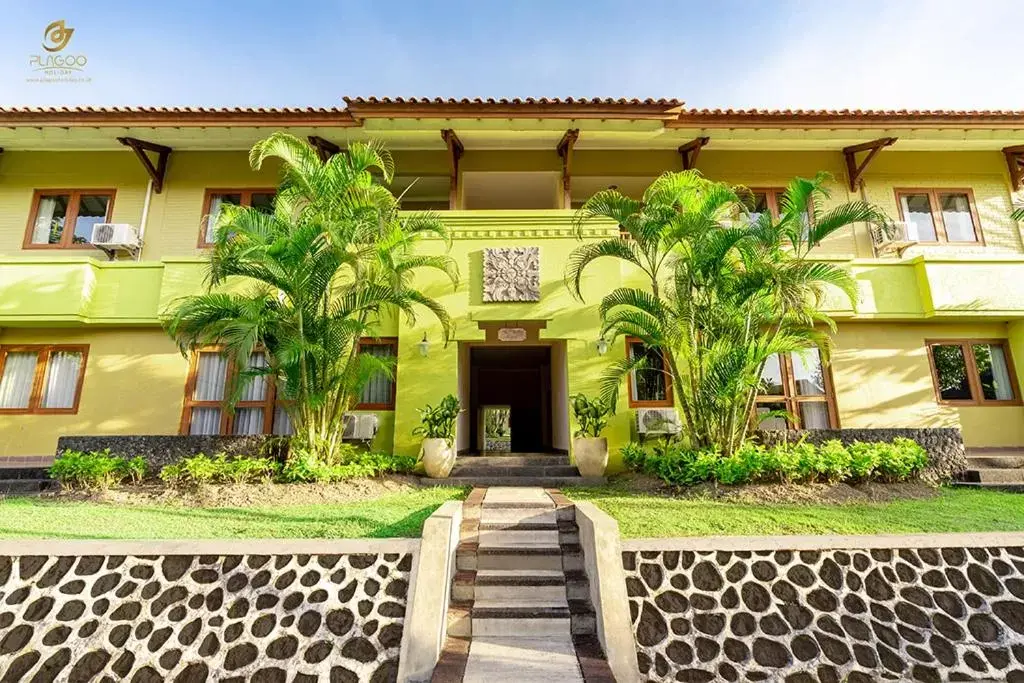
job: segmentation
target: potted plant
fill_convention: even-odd
[[[609,458],[607,439],[599,435],[607,424],[607,418],[612,409],[599,399],[591,399],[581,393],[572,397],[573,410],[579,427],[574,436],[573,449],[576,467],[583,477],[603,477]]]
[[[425,409],[418,410],[421,416],[421,426],[416,428],[412,434],[424,436],[421,451],[421,456],[427,476],[431,478],[444,478],[448,477],[455,463],[456,457],[454,438],[456,420],[461,410],[459,401],[454,395],[448,394],[435,406],[428,404]]]

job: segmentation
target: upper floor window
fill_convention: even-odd
[[[760,215],[766,214],[770,214],[773,219],[777,220],[780,214],[781,200],[785,190],[781,188],[756,188],[750,190],[752,195],[752,205],[750,208],[750,218],[752,222],[756,221]]]
[[[46,248],[81,248],[90,245],[93,226],[98,223],[109,222],[114,198],[114,190],[47,190],[35,192],[23,247],[27,249]]]
[[[670,407],[674,406],[670,378],[664,356],[660,350],[646,345],[639,338],[627,337],[626,342],[629,359],[646,358],[646,367],[631,371],[629,381],[629,407]]]
[[[21,346],[0,346],[0,413],[77,414],[84,376],[88,345],[25,345]]]
[[[909,240],[927,243],[981,243],[982,239],[973,193],[969,190],[951,189],[898,189],[896,194],[901,220],[907,224],[907,236]]]
[[[1020,398],[1011,357],[1005,340],[935,340],[926,342],[938,403],[975,405],[1008,404],[1020,404]]]
[[[794,353],[772,356],[764,366],[761,376],[761,385],[756,400],[755,411],[760,414],[776,411],[785,411],[791,417],[772,416],[759,423],[761,429],[824,429],[837,428],[838,420],[833,387],[829,370],[824,364],[818,349],[810,348],[802,354]]]
[[[221,209],[224,205],[245,206],[251,206],[267,213],[272,213],[276,190],[272,189],[239,189],[207,190],[204,201],[203,218],[198,247],[211,247],[215,241],[215,230],[218,217]]]
[[[226,409],[230,385],[237,380],[238,366],[220,347],[200,348],[192,355],[181,424],[181,433],[196,435],[232,435],[269,434],[286,435],[292,432],[291,421],[280,400],[276,400],[276,388],[270,376],[249,377],[232,414]],[[260,350],[250,355],[249,368],[262,368],[267,366],[266,354]]]
[[[395,402],[396,382],[382,373],[378,373],[370,379],[364,387],[359,402],[354,408],[358,410],[394,410]],[[360,341],[360,352],[383,358],[394,358],[397,354],[397,338],[383,338],[373,339],[367,338]]]

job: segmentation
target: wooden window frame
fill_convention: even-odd
[[[116,189],[101,188],[91,189],[86,189],[38,189],[34,191],[22,247],[26,250],[45,249],[95,249],[91,243],[77,244],[73,243],[74,231],[74,225],[78,217],[81,196],[108,196],[107,211],[103,221],[109,223],[113,214],[113,208],[116,197]],[[64,221],[64,230],[60,242],[56,244],[36,244],[32,242],[32,238],[41,199],[46,197],[68,195],[68,209]]]
[[[985,240],[977,209],[975,198],[973,192],[970,188],[895,188],[894,193],[901,222],[907,222],[901,199],[907,195],[928,195],[932,219],[936,234],[936,241],[918,241],[917,244],[928,245],[952,245],[985,246]],[[971,241],[950,241],[946,232],[939,200],[941,196],[955,194],[962,194],[967,197],[972,221],[974,226],[975,240]]]
[[[353,410],[370,411],[395,411],[397,388],[397,376],[392,381],[392,389],[389,403],[366,403],[360,402],[353,407]],[[364,347],[371,346],[391,346],[394,352],[394,356],[397,364],[398,352],[398,337],[379,337],[377,338],[361,338],[358,344],[360,353]]]
[[[80,403],[89,351],[89,345],[67,344],[48,345],[44,344],[27,344],[23,345],[0,345],[0,377],[2,377],[8,353],[16,352],[37,352],[36,367],[27,408],[0,408],[0,414],[23,414],[66,415],[77,414]],[[42,398],[43,384],[50,357],[55,352],[61,351],[79,352],[82,357],[76,384],[73,406],[69,408],[45,408],[41,406]]]
[[[825,396],[805,396],[797,394],[795,375],[793,370],[792,353],[780,354],[780,371],[782,375],[783,394],[773,395],[759,393],[755,398],[755,412],[757,404],[772,404],[783,403],[791,418],[786,420],[788,428],[797,430],[802,428],[799,408],[801,403],[826,403],[829,417],[830,429],[841,429],[831,364],[825,362],[821,356],[823,378],[825,385]]]
[[[252,194],[272,194],[276,196],[278,188],[258,188],[209,188],[205,190],[202,215],[197,245],[198,248],[212,248],[215,243],[206,241],[206,235],[212,200],[215,195],[232,194],[240,195],[240,206],[251,206]]]
[[[661,400],[638,400],[634,394],[633,387],[634,382],[633,377],[635,370],[630,372],[630,376],[627,381],[627,386],[628,404],[629,408],[675,408],[672,383],[670,373],[666,370],[661,371],[665,377],[666,398]],[[631,348],[633,344],[644,344],[643,340],[634,336],[626,336],[625,347],[627,359],[631,359]]]
[[[201,353],[226,353],[224,345],[204,345],[193,348],[190,358],[182,412],[178,433],[189,436],[193,409],[198,408],[217,408],[221,410],[219,436],[232,436],[235,416],[234,411],[229,412],[226,407],[227,398],[217,401],[202,401],[193,399],[197,378],[199,357]],[[272,435],[276,407],[288,402],[277,398],[276,382],[272,376],[267,376],[267,393],[265,399],[258,401],[238,401],[235,405],[235,410],[242,408],[263,408],[263,428],[260,434]],[[226,393],[237,373],[237,361],[229,354],[225,389]],[[267,353],[262,349],[255,349],[254,353]]]
[[[996,338],[991,339],[979,338],[958,338],[956,339],[925,339],[925,345],[932,377],[936,401],[939,405],[962,406],[1019,406],[1024,405],[1008,340]],[[1003,350],[1014,398],[1009,400],[985,399],[981,386],[981,382],[972,347],[974,345],[983,345],[1000,346]],[[932,348],[935,346],[961,346],[968,377],[968,385],[972,394],[972,399],[943,399],[941,395],[941,386]]]
[[[766,200],[768,209],[770,214],[774,220],[778,220],[780,216],[778,201],[780,195],[785,194],[785,188],[773,187],[753,187],[755,188],[748,188],[752,196],[761,193],[766,194]]]

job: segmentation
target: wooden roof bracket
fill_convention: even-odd
[[[153,189],[156,194],[161,193],[166,173],[169,156],[173,149],[169,147],[130,137],[118,137],[117,141],[133,150],[153,182]],[[157,164],[153,162],[146,152],[151,152],[157,155]]]
[[[683,170],[691,170],[695,168],[698,157],[701,150],[710,141],[710,137],[698,137],[678,147],[678,152],[681,156],[682,160]]]
[[[340,146],[320,136],[312,135],[307,137],[307,141],[314,147],[322,163],[326,163],[332,156],[341,152],[342,150]]]
[[[556,148],[558,154],[562,161],[563,208],[571,208],[571,165],[573,152],[575,144],[579,136],[579,129],[568,129],[559,142]]]
[[[453,129],[442,129],[441,136],[446,144],[448,150],[450,166],[450,179],[449,208],[453,210],[457,208],[458,196],[459,162],[464,153],[464,146]]]
[[[1014,146],[1009,146],[1002,149],[1007,165],[1011,181],[1011,187],[1014,192],[1021,190],[1024,183],[1024,145],[1018,145]]]
[[[862,175],[871,161],[884,147],[893,145],[898,139],[893,137],[887,137],[856,145],[845,147],[842,151],[845,157],[848,175],[850,192],[855,192],[861,180]],[[856,154],[865,151],[869,152],[858,166],[856,160]]]

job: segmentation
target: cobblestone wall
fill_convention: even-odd
[[[1024,547],[955,547],[843,550],[636,551],[627,546],[623,558],[640,671],[646,681],[785,681],[789,683],[833,682],[866,683],[882,680],[947,681],[993,680],[1024,683]]]
[[[317,555],[178,555],[0,556],[0,673],[3,681],[157,681],[366,682],[395,681],[412,563],[411,553]]]

